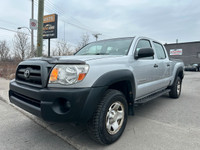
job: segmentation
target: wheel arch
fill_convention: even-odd
[[[133,102],[135,98],[135,92],[136,94],[135,88],[136,90],[135,83],[135,79],[133,74],[130,70],[126,70],[124,69],[122,70],[118,70],[109,72],[101,76],[93,85],[93,87],[106,86],[109,88],[107,89],[115,89],[121,91],[125,96],[128,101],[128,104]]]
[[[133,73],[129,70],[118,70],[116,71],[112,71],[104,74],[96,80],[91,89],[90,93],[86,102],[84,105],[83,110],[81,114],[81,120],[87,120],[91,118],[93,116],[92,115],[96,109],[98,104],[101,100],[101,99],[104,94],[106,90],[111,89],[115,89],[120,91],[125,95],[127,102],[129,115],[133,115],[134,114],[133,105],[134,107],[135,91],[135,79]]]
[[[179,76],[181,79],[181,81],[184,77],[184,73],[183,69],[184,71],[183,67],[179,67],[177,70],[175,77],[175,78]],[[174,78],[174,80],[175,80],[175,79]]]
[[[181,81],[184,77],[184,71],[183,67],[179,67],[178,69],[177,67],[176,73],[175,73],[172,81],[170,86],[168,87],[172,87],[173,86],[175,81],[178,76],[181,78]]]

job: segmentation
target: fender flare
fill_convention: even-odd
[[[135,86],[135,82],[133,74],[130,70],[124,69],[120,69],[122,70],[117,70],[108,72],[104,74],[97,79],[92,86],[92,87],[107,86],[111,85],[117,82],[123,81],[127,81],[126,80],[130,81],[133,86]]]
[[[184,76],[184,71],[183,67],[179,67],[177,70],[175,77],[175,78],[180,74],[178,73],[183,72],[182,76],[181,77],[182,80]]]
[[[171,86],[170,87],[174,85],[174,81],[175,81],[179,74],[180,73],[182,72],[181,81],[184,77],[184,71],[183,67],[178,67],[176,72]]]
[[[130,87],[127,87],[131,89],[130,97],[128,101],[128,105],[133,106],[134,106],[134,102],[136,90],[135,85],[135,79],[133,73],[129,70],[122,69],[124,70],[120,70],[112,71],[108,72],[99,77],[92,86],[90,92],[86,101],[85,102],[80,118],[81,122],[85,122],[89,120],[92,116],[94,112],[97,108],[99,102],[101,101],[102,97],[102,96],[109,87],[111,85],[122,81],[126,81],[130,82]],[[133,108],[131,106],[130,108],[133,109]],[[131,110],[132,112],[133,115],[133,110]]]
[[[124,69],[120,69],[122,70],[117,70],[108,72],[104,74],[96,80],[96,81],[93,85],[92,87],[97,87],[108,86],[108,87],[113,84],[123,81],[128,81],[130,83],[128,89],[130,92],[131,90],[131,98],[129,98],[129,102],[132,103],[134,103],[135,96],[136,94],[136,90],[135,79],[133,74],[130,70]]]

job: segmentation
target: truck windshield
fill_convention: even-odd
[[[124,38],[122,39],[117,39],[105,40],[91,43],[87,45],[78,51],[75,55],[127,55],[130,47],[133,40],[133,38]]]

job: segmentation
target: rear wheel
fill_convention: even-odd
[[[174,82],[173,86],[171,87],[171,91],[169,92],[169,96],[172,98],[179,98],[179,97],[181,93],[182,81],[180,77],[177,77]]]
[[[89,131],[91,137],[96,141],[102,144],[110,144],[114,142],[119,139],[119,138],[122,134],[125,128],[127,121],[128,111],[127,107],[128,108],[126,100],[124,96],[120,91],[114,90],[108,90],[105,94],[102,100],[99,104],[96,111],[93,116],[93,118],[89,121],[88,126],[88,133]]]

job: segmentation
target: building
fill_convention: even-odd
[[[195,63],[199,64],[200,62],[200,41],[197,41],[193,42],[178,43],[166,44],[165,45],[166,49],[170,58],[181,59],[185,64],[186,65],[190,64]]]

